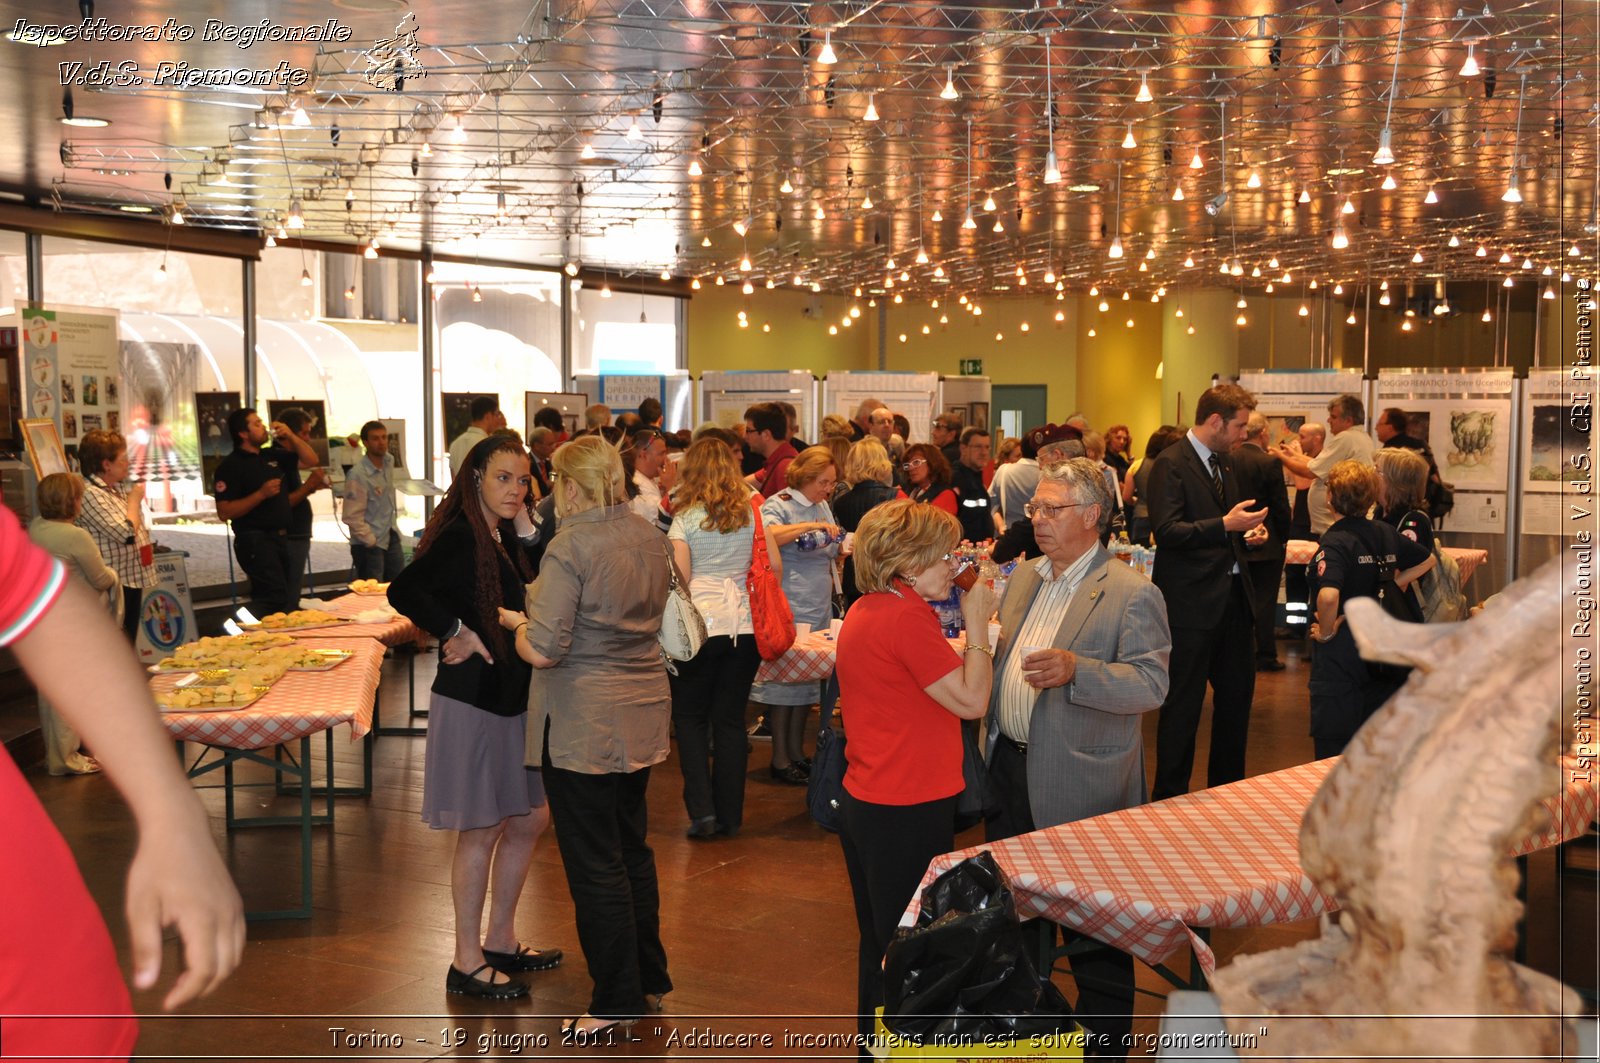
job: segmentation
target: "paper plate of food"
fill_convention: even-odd
[[[349,590],[355,594],[367,596],[385,596],[391,584],[370,579],[357,579],[350,582]]]

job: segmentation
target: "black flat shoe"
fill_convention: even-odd
[[[513,979],[498,983],[479,979],[477,975],[492,968],[492,964],[486,963],[469,973],[462,972],[452,964],[448,969],[446,986],[449,993],[487,999],[503,1000],[519,998],[528,994],[530,988],[523,982]]]
[[[487,965],[502,973],[508,974],[535,971],[547,970],[560,965],[563,959],[562,949],[531,949],[519,944],[515,952],[501,952],[484,948],[483,952]]]
[[[769,767],[769,774],[773,780],[789,785],[801,786],[806,785],[808,778],[807,774],[797,765],[792,763],[782,768]]]
[[[708,840],[720,833],[720,828],[714,816],[706,816],[693,821],[685,833],[690,840]]]

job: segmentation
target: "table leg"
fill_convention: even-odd
[[[418,710],[415,705],[415,680],[414,669],[416,653],[414,649],[405,653],[408,681],[408,725],[403,727],[384,727],[379,724],[379,711],[375,707],[373,733],[382,736],[425,736],[428,728],[415,726],[414,721],[419,718],[426,719],[429,712],[425,709]],[[400,651],[397,647],[394,652],[398,656]]]

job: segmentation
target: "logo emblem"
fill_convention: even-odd
[[[377,88],[398,93],[403,92],[406,79],[425,77],[426,71],[415,54],[419,47],[417,22],[414,13],[408,11],[397,27],[393,37],[376,41],[373,46],[364,53],[368,66],[363,76],[368,83]]]

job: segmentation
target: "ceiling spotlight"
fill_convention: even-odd
[[[1468,42],[1468,50],[1467,55],[1458,75],[1464,77],[1473,77],[1479,75],[1481,71],[1475,56],[1475,42]]]
[[[791,182],[790,177],[786,174],[779,190],[783,194],[790,194],[794,192],[794,187]]]
[[[1379,166],[1388,166],[1394,164],[1395,158],[1392,149],[1392,133],[1390,127],[1386,126],[1380,131],[1379,145],[1372,159],[1373,164]]]
[[[933,212],[930,220],[935,223],[943,222],[943,216],[941,211],[936,207]]]
[[[1127,125],[1127,129],[1125,137],[1121,145],[1123,149],[1135,149],[1137,145],[1132,128],[1133,124],[1131,121]]]
[[[863,114],[863,120],[869,122],[874,122],[878,121],[880,117],[875,105],[875,93],[869,93],[868,103]]]
[[[970,206],[967,210],[963,223],[960,228],[971,230],[977,228]]]
[[[1453,249],[1459,247],[1461,243],[1458,236],[1452,233],[1447,242],[1447,246]]]
[[[1345,320],[1346,325],[1355,325],[1357,320],[1353,308],[1348,314]]]
[[[1173,191],[1171,195],[1172,202],[1181,202],[1185,200],[1185,196],[1181,184],[1174,184]]]
[[[632,141],[638,141],[643,139],[643,135],[642,130],[638,122],[637,114],[630,115],[630,123],[625,135],[626,139]]]
[[[1298,197],[1298,203],[1303,204],[1307,204],[1311,202],[1311,196],[1308,190],[1302,187]]]
[[[1342,224],[1334,227],[1331,239],[1331,246],[1335,249],[1341,250],[1347,248],[1349,244],[1348,236]]]
[[[1186,255],[1183,264],[1186,268],[1193,268],[1195,264],[1192,255]]]
[[[1119,259],[1123,257],[1124,250],[1119,236],[1114,236],[1112,241],[1108,248],[1107,254],[1109,259]]]
[[[824,30],[824,43],[818,57],[819,64],[826,65],[832,65],[837,63],[837,57],[831,42],[831,29]]]
[[[1507,275],[1503,281],[1502,286],[1506,288],[1510,288],[1514,287],[1514,280],[1511,275]]]
[[[947,76],[946,82],[940,93],[940,98],[947,100],[954,100],[959,97],[959,93],[954,84],[953,79],[953,64],[946,66]]]
[[[1249,173],[1246,183],[1246,188],[1256,189],[1261,187],[1262,183],[1260,176],[1256,170],[1252,168]]]
[[[997,210],[997,205],[991,193],[986,193],[986,197],[982,205],[982,209],[987,212],[991,212]]]
[[[1492,321],[1492,316],[1491,311],[1486,307],[1481,316],[1480,320],[1485,323],[1488,323]]]
[[[1397,183],[1391,173],[1386,173],[1385,177],[1380,187],[1384,190],[1391,191],[1397,189]]]
[[[1422,253],[1420,250],[1415,251],[1411,259],[1411,264],[1420,264],[1424,261]]]
[[[1487,256],[1488,253],[1485,245],[1480,243],[1476,249],[1475,253],[1475,257],[1483,258]]]
[[[1204,162],[1200,153],[1197,148],[1193,154],[1188,167],[1194,170],[1198,170],[1203,169]]]
[[[1210,216],[1217,216],[1226,205],[1228,201],[1228,197],[1226,192],[1221,192],[1207,202],[1204,206],[1205,212]]]
[[[1046,185],[1053,185],[1059,183],[1061,179],[1061,175],[1055,150],[1051,148],[1047,153],[1043,180]]]
[[[1510,264],[1512,260],[1508,251],[1502,251],[1501,255],[1497,260],[1499,264]]]
[[[744,237],[752,223],[752,219],[748,217],[737,221],[733,224],[733,228],[737,235]]]
[[[1424,204],[1436,204],[1440,201],[1435,187],[1430,185],[1424,199]]]
[[[1152,102],[1153,96],[1148,85],[1148,71],[1141,71],[1140,76],[1140,84],[1135,98],[1136,102],[1143,103],[1147,103]]]
[[[597,153],[594,147],[592,139],[592,135],[586,135],[580,154],[580,159],[585,160],[592,160],[597,157]]]
[[[1523,202],[1523,198],[1519,190],[1513,180],[1507,187],[1501,198],[1503,202],[1515,204]]]
[[[308,114],[305,110],[301,101],[296,100],[291,107],[290,113],[291,125],[297,127],[308,127],[312,124]]]
[[[458,113],[455,117],[455,124],[451,131],[450,136],[451,142],[458,145],[466,143],[467,137],[462,116]]]
[[[1355,213],[1357,211],[1348,195],[1340,209],[1340,213],[1347,215]]]
[[[700,176],[704,173],[699,157],[696,156],[691,158],[687,168],[689,176],[696,177]]]

